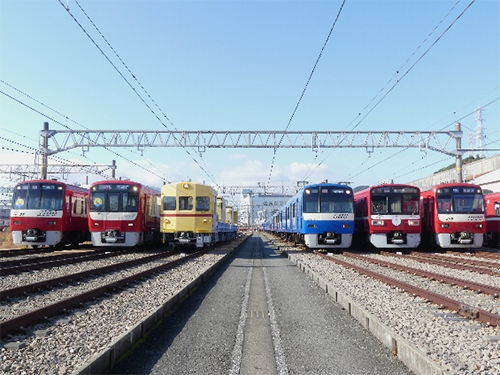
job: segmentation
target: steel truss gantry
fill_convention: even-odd
[[[49,130],[49,125],[46,121],[41,132],[40,151],[42,158],[41,176],[46,176],[47,161],[48,156],[71,149],[81,147],[84,153],[92,147],[133,147],[142,152],[146,147],[172,147],[193,148],[203,153],[207,148],[270,148],[275,150],[279,148],[309,148],[316,151],[322,148],[364,148],[370,153],[375,148],[418,148],[423,151],[431,150],[456,157],[457,181],[462,182],[462,154],[461,141],[463,136],[460,123],[455,123],[455,131],[276,131],[270,130],[256,131],[185,131],[123,130]]]
[[[271,130],[263,131],[201,131],[197,130],[189,131],[121,130],[50,130],[42,130],[42,137],[46,137],[47,143],[46,155],[51,155],[74,148],[82,148],[85,153],[92,147],[132,147],[142,150],[147,147],[175,147],[194,148],[201,152],[209,148],[298,148],[315,150],[325,148],[365,148],[369,150],[376,148],[418,148],[424,151],[430,150],[440,152],[452,156],[457,156],[456,140],[462,137],[462,131],[275,131]]]

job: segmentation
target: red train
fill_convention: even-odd
[[[93,246],[115,246],[130,247],[148,242],[160,241],[160,191],[132,181],[116,180],[107,180],[93,183],[90,187],[90,200],[88,222]]]
[[[88,190],[83,188],[66,184],[62,182],[50,180],[32,180],[19,183],[14,187],[10,223],[14,245],[30,245],[35,248],[46,245],[50,246],[72,244],[78,244],[90,240],[88,226],[87,212]]]
[[[422,227],[422,242],[427,246],[438,246],[442,248],[460,248],[464,249],[482,247],[486,227],[483,194],[480,186],[466,183],[448,183],[437,185],[429,190],[421,192],[421,202],[423,222]]]
[[[485,242],[488,246],[500,248],[500,244],[500,193],[494,193],[488,194],[484,197],[486,209],[486,227]]]
[[[420,189],[414,186],[402,184],[386,184],[373,186],[354,194],[355,230],[355,243],[361,245],[368,243],[377,248],[416,248],[421,242],[421,218],[419,210]]]

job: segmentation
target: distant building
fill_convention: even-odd
[[[291,195],[262,193],[249,189],[244,189],[241,194],[238,217],[239,217],[239,227],[252,227],[257,228],[277,211],[290,199]]]
[[[462,166],[462,171],[463,181],[478,184],[485,190],[490,190],[494,192],[500,192],[500,154],[492,157],[480,159],[477,161],[466,164]],[[408,183],[419,187],[421,190],[426,190],[438,184],[458,181],[457,180],[457,173],[455,168],[444,171],[435,173],[433,175],[416,180]]]

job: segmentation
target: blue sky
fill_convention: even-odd
[[[347,0],[296,111],[297,105],[343,1],[184,1],[60,0],[115,65],[111,65],[58,0],[0,0],[0,155],[3,163],[33,163],[43,122],[48,121],[51,129],[64,129],[59,123],[74,129],[165,130],[164,125],[182,130],[286,130],[360,130],[454,130],[454,122],[460,120],[464,132],[463,147],[469,147],[469,135],[476,127],[474,109],[483,105],[484,148],[500,149],[500,2],[496,0],[456,1],[407,1]],[[386,148],[378,148],[369,154],[364,149],[278,150],[272,165],[273,149],[209,149],[200,156],[195,150],[147,148],[141,153],[134,149],[114,148],[117,155],[103,149],[92,148],[84,154],[77,149],[58,154],[58,158],[85,164],[109,164],[116,159],[118,176],[157,186],[166,181],[194,180],[228,186],[255,185],[259,182],[274,185],[291,185],[298,181],[348,181],[353,186],[375,184],[384,180],[408,182],[430,174],[454,162],[454,158],[440,153]],[[91,24],[87,16],[91,19],[145,90],[146,94]],[[94,175],[70,175],[67,181],[83,183],[102,179]],[[165,114],[170,121],[160,122],[132,89],[129,82],[161,118]],[[150,95],[160,110],[149,100]]]

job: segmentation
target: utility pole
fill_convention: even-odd
[[[48,141],[49,123],[44,121],[43,125],[43,129],[41,133],[42,139],[42,144],[41,151],[42,155],[41,168],[40,175],[41,179],[47,179],[48,156]]]
[[[456,157],[456,161],[457,181],[459,183],[463,182],[462,169],[462,155],[459,153],[457,153]],[[459,150],[461,149],[461,137],[457,137],[456,140],[456,149]],[[461,132],[461,126],[460,122],[456,122],[455,125],[455,131],[457,132]]]

